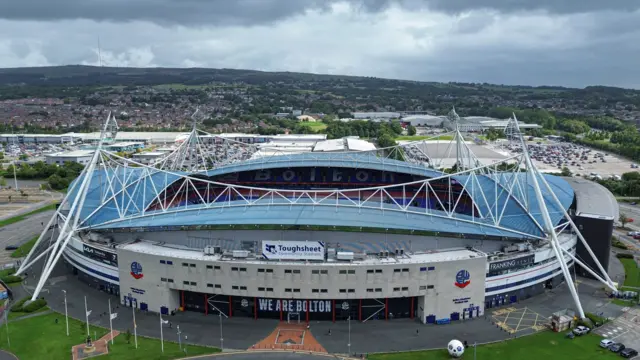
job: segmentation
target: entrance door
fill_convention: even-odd
[[[287,323],[300,323],[300,313],[298,312],[291,312],[287,313]]]

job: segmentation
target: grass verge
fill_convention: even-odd
[[[305,126],[310,128],[314,131],[317,132],[323,130],[327,128],[327,125],[322,122],[302,122],[298,123],[302,126]]]
[[[9,218],[8,218],[4,220],[0,221],[0,227],[3,227],[20,221],[24,220],[30,216],[36,214],[47,211],[54,210],[56,209],[56,204],[54,203],[55,204],[50,204],[43,207],[27,213]]]
[[[477,360],[502,359],[533,360],[553,360],[578,359],[585,360],[596,359],[600,360],[619,359],[618,355],[598,346],[601,337],[591,334],[571,339],[564,338],[564,333],[555,333],[548,330],[537,334],[499,343],[477,346]],[[368,357],[372,360],[425,360],[450,359],[449,353],[445,349],[441,350],[408,352],[400,353],[373,354]],[[474,349],[470,346],[466,351],[464,358],[472,359]]]
[[[640,270],[637,265],[634,259],[620,258],[625,270],[625,277],[624,286],[635,287],[640,287]]]
[[[428,136],[416,135],[412,136],[404,135],[403,136],[399,136],[394,139],[398,141],[400,140],[407,141],[408,141],[431,140],[452,140],[454,136],[448,135],[432,135]]]
[[[86,338],[86,325],[79,321],[69,318],[69,328],[70,336],[66,336],[66,329],[64,314],[53,313],[9,323],[9,336],[11,344],[9,349],[7,342],[7,330],[4,325],[0,330],[0,348],[8,350],[14,354],[21,360],[62,359],[69,359],[72,346],[82,344]],[[130,344],[127,343],[125,334],[121,334],[114,339],[114,345],[109,345],[109,354],[100,357],[100,359],[135,360],[157,360],[174,359],[187,356],[180,350],[177,343],[164,341],[164,353],[161,352],[161,345],[159,340],[142,337],[138,336],[138,349],[135,348],[133,335],[130,340]],[[186,345],[187,355],[192,356],[219,352],[219,349],[199,346]],[[90,332],[92,336],[96,333],[99,338],[108,333],[107,329],[95,326],[90,326]]]
[[[30,250],[32,249],[39,237],[39,235],[36,236],[25,243],[19,246],[16,250],[12,252],[10,256],[13,258],[19,258],[26,257]]]

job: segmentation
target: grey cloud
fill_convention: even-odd
[[[249,25],[269,23],[302,13],[308,10],[327,10],[332,4],[341,2],[341,0],[54,0],[0,0],[0,19],[17,20],[45,20],[86,19],[99,21],[122,22],[141,20],[170,25],[197,26]],[[409,9],[427,8],[450,13],[457,13],[477,9],[491,9],[501,12],[512,12],[536,10],[543,10],[553,13],[576,13],[606,10],[629,11],[640,8],[640,2],[633,0],[342,0],[351,4],[364,11],[378,12],[394,5]]]

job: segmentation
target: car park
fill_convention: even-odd
[[[615,342],[611,340],[607,339],[604,339],[600,341],[599,346],[603,348],[609,348],[610,346],[615,344]]]
[[[574,328],[573,333],[579,336],[584,335],[589,333],[590,330],[591,329],[585,326],[576,326],[578,327]]]
[[[619,352],[619,354],[624,358],[632,358],[638,355],[638,351],[635,350],[631,348],[626,348]]]
[[[609,346],[609,350],[615,353],[618,353],[625,349],[625,345],[621,343],[616,343]]]

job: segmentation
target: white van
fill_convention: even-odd
[[[600,347],[605,348],[605,349],[610,347],[611,345],[615,344],[615,342],[611,340],[607,339],[604,339],[600,341]]]

